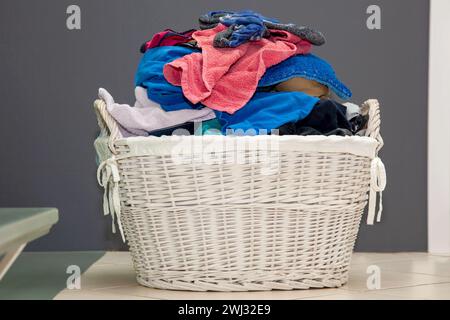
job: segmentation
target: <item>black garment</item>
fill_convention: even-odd
[[[352,132],[346,129],[339,128],[332,130],[328,132],[322,133],[319,131],[313,128],[309,127],[302,127],[296,129],[296,135],[308,136],[309,135],[323,135],[328,136],[332,135],[341,136],[352,136],[353,134]]]
[[[149,135],[151,136],[155,136],[160,137],[165,135],[168,136],[177,135],[175,136],[188,135],[194,135],[195,129],[195,123],[193,122],[187,122],[182,124],[162,129],[150,132]],[[179,129],[183,129],[183,131],[174,132],[174,131]]]
[[[368,123],[369,117],[368,115],[357,115],[357,116],[349,120],[350,123],[352,128],[352,132],[355,134],[366,127],[367,123]]]
[[[353,135],[352,124],[347,120],[346,113],[347,108],[333,100],[320,100],[314,107],[308,116],[300,121],[287,123],[278,128],[280,135],[329,135],[333,134],[342,135]]]
[[[180,46],[189,48],[194,49],[200,51],[202,50],[200,49],[202,48],[198,47],[197,41],[189,41],[191,42],[180,43],[176,44],[176,46]]]

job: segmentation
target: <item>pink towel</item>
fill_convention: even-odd
[[[212,43],[216,34],[226,29],[224,25],[220,24],[215,28],[194,32],[193,37],[202,49],[202,53],[193,53],[180,58],[164,66],[164,75],[168,82],[177,86],[181,86],[185,97],[194,104],[200,102],[211,109],[227,112],[231,114],[243,107],[252,97],[257,87],[259,81],[269,67],[279,63],[294,55],[310,53],[311,44],[288,32],[280,30],[271,30],[272,36],[268,38],[264,38],[259,41],[251,41],[234,48],[215,48]]]

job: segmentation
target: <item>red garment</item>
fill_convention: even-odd
[[[280,30],[271,30],[272,35],[268,38],[264,38],[258,41],[247,42],[235,48],[215,48],[212,43],[216,34],[224,30],[226,26],[220,24],[215,28],[194,32],[193,37],[202,49],[202,53],[193,53],[180,58],[164,66],[164,75],[168,82],[177,86],[181,86],[185,97],[194,104],[200,102],[211,109],[227,112],[231,114],[243,107],[251,98],[256,90],[259,81],[269,67],[279,63],[294,55],[310,53],[311,44],[288,32]]]
[[[141,47],[141,52],[144,52],[149,49],[160,46],[171,46],[176,45],[180,43],[185,43],[192,40],[192,35],[196,30],[192,29],[181,33],[174,31],[170,29],[167,29],[163,31],[155,34],[150,41],[148,41]]]

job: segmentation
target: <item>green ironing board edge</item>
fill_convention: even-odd
[[[34,240],[48,233],[53,225],[57,223],[59,216],[58,209],[54,208],[0,208],[0,253],[12,246],[29,242]]]

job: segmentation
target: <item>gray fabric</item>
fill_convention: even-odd
[[[234,31],[234,26],[231,26],[229,27],[223,31],[216,34],[213,41],[213,46],[217,48],[228,47],[228,46],[224,44],[228,43]]]
[[[283,30],[291,33],[301,38],[301,39],[309,41],[312,45],[320,46],[325,43],[325,38],[321,32],[312,29],[308,27],[302,26],[297,26],[293,24],[283,24],[279,23],[265,22],[266,27],[269,29],[279,30]]]

